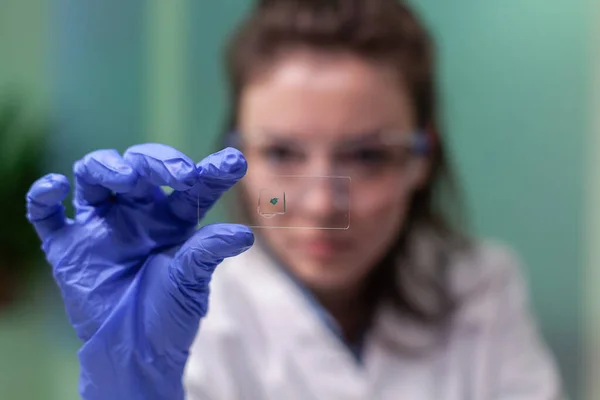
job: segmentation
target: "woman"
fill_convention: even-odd
[[[112,150],[95,151],[74,164],[76,220],[66,219],[61,203],[70,189],[66,177],[51,174],[35,182],[28,194],[28,219],[34,224],[62,292],[69,316],[82,342],[80,391],[84,399],[461,399],[555,399],[561,396],[557,371],[530,315],[521,273],[513,256],[501,246],[469,240],[452,226],[446,194],[450,175],[440,134],[434,130],[437,115],[431,45],[425,31],[408,7],[393,0],[262,0],[240,28],[231,45],[227,62],[234,104],[224,140],[244,153],[229,147],[197,164],[176,150],[155,143],[131,147],[123,156]],[[253,232],[244,225],[212,224],[195,231],[198,199],[201,215],[247,171],[274,171],[290,175],[350,175],[351,229],[259,229],[255,247]],[[325,226],[336,218],[326,196],[290,216],[289,226]],[[238,186],[249,224],[261,224],[250,193],[265,182],[245,178]],[[168,197],[159,188],[165,184],[176,190]]]

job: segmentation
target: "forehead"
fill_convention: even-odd
[[[349,135],[357,135],[376,130],[409,130],[413,128],[413,115],[409,97],[399,73],[389,65],[371,62],[349,54],[329,54],[305,51],[298,51],[281,58],[248,84],[243,91],[240,103],[239,128],[249,140],[266,132],[297,136],[308,139],[313,136],[323,139],[345,138]]]

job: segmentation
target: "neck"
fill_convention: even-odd
[[[313,293],[319,301],[322,306],[326,309],[339,325],[347,341],[352,342],[356,341],[368,320],[370,309],[364,288],[359,287],[347,288],[336,290],[326,290],[321,291],[313,289]]]

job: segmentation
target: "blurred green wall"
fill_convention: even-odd
[[[544,333],[559,358],[572,398],[582,398],[582,298],[585,245],[583,223],[587,218],[584,180],[588,175],[585,164],[593,113],[590,108],[592,0],[534,0],[524,1],[458,0],[451,2],[413,0],[438,39],[446,131],[462,178],[475,232],[507,241],[521,254],[531,280],[533,305],[541,320]],[[58,127],[53,143],[58,156],[54,169],[68,174],[71,163],[91,149],[103,147],[123,149],[142,140],[160,141],[184,149],[197,160],[213,151],[227,99],[222,82],[220,54],[224,38],[250,3],[246,0],[223,0],[210,4],[189,0],[164,1],[154,0],[83,2],[72,0],[3,0],[0,4],[0,82],[22,82],[36,105],[51,111]],[[0,398],[67,400],[76,397],[76,345],[53,290],[43,312],[35,308],[0,318],[0,354],[9,356],[0,358]],[[32,381],[48,389],[43,395],[33,387]],[[211,221],[219,219],[219,209],[208,217]],[[57,337],[68,338],[56,344]],[[48,314],[53,321],[48,329]]]
[[[2,93],[13,90],[23,94],[27,100],[32,113],[42,113],[48,105],[49,101],[48,95],[49,85],[46,32],[48,26],[46,0],[1,0],[0,5],[0,89]]]
[[[581,398],[583,367],[582,328],[584,255],[585,251],[584,231],[585,211],[586,147],[591,138],[592,110],[590,106],[592,2],[585,0],[552,1],[542,0],[469,1],[463,0],[442,3],[431,0],[420,0],[419,4],[437,36],[441,55],[441,75],[448,132],[467,194],[475,231],[483,235],[500,238],[514,246],[525,262],[533,293],[532,299],[546,337],[559,358],[563,374],[574,398]]]
[[[593,73],[594,78],[591,84],[594,89],[592,105],[593,109],[593,127],[587,153],[588,163],[587,162],[586,205],[587,214],[586,219],[586,261],[587,269],[584,275],[585,289],[585,314],[586,340],[585,375],[587,382],[588,395],[590,399],[600,399],[600,353],[600,292],[597,287],[600,282],[600,224],[600,90],[600,48],[595,40],[592,45],[594,54]],[[600,2],[596,2],[592,12],[595,21],[600,21]],[[600,23],[595,23],[595,29],[592,33],[592,38],[600,38]]]
[[[50,59],[49,63],[51,106],[54,128],[53,147],[56,162],[55,171],[70,175],[72,163],[90,151],[101,148],[112,148],[122,151],[141,140],[145,131],[147,74],[146,46],[148,34],[146,16],[146,0],[104,0],[100,1],[50,0],[48,16],[49,26],[48,30]]]

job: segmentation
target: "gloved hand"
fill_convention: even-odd
[[[74,165],[75,183],[74,204],[77,212],[74,220],[66,218],[62,202],[71,190],[68,180],[63,175],[50,174],[35,182],[27,195],[27,216],[43,242],[42,246],[63,296],[68,316],[79,337],[84,343],[78,354],[81,366],[80,393],[85,400],[184,399],[182,377],[189,349],[199,327],[199,321],[206,314],[210,278],[215,268],[225,258],[240,254],[253,244],[254,237],[250,229],[242,225],[215,224],[196,229],[199,199],[201,217],[219,197],[245,174],[247,167],[243,154],[230,148],[211,155],[197,165],[182,153],[161,144],[144,144],[131,147],[122,157],[114,150],[101,150],[90,153]],[[167,196],[159,186],[170,186],[175,191]]]

